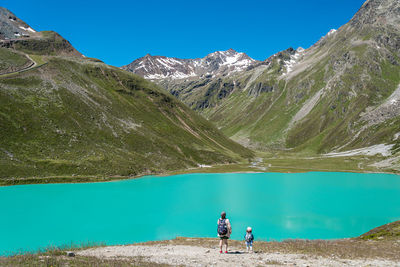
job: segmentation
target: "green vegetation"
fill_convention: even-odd
[[[174,170],[155,171],[151,174],[160,176],[193,173],[224,173],[247,172],[278,172],[282,173],[305,172],[366,172],[376,172],[397,173],[400,171],[389,167],[383,168],[372,167],[372,164],[385,158],[381,156],[364,156],[342,157],[333,158],[320,156],[309,156],[305,153],[288,153],[280,151],[264,153],[258,152],[257,156],[262,160],[255,165],[249,160],[240,163],[220,164],[204,167],[185,167]],[[0,179],[0,186],[11,185],[33,184],[56,183],[71,183],[94,182],[103,182],[127,179],[135,179],[147,174],[129,175],[125,176],[121,175],[91,175],[73,174],[75,175],[45,176],[34,176],[6,178]]]
[[[35,61],[38,66],[39,66],[43,65],[47,63],[47,59],[46,61],[45,56],[37,55],[30,55],[31,58]]]
[[[102,63],[104,62],[99,59],[95,58],[86,57],[85,59],[89,61],[94,62]]]
[[[345,25],[343,29],[309,49],[302,60],[304,65],[294,73],[285,74],[287,70],[284,60],[289,60],[293,49],[285,50],[270,58],[269,64],[228,76],[186,81],[180,84],[168,84],[168,90],[179,92],[179,98],[209,120],[204,119],[155,85],[139,77],[103,63],[97,59],[83,57],[68,42],[55,32],[42,32],[34,38],[14,40],[8,45],[16,50],[0,48],[0,72],[12,69],[14,73],[0,76],[0,185],[24,183],[103,181],[136,177],[143,175],[187,172],[252,171],[375,171],[398,172],[398,167],[371,167],[374,162],[386,160],[381,156],[367,157],[325,158],[319,155],[336,149],[347,150],[382,143],[394,143],[393,153],[399,153],[399,141],[392,139],[400,130],[398,116],[391,114],[391,110],[373,111],[387,100],[400,83],[400,57],[390,49],[378,49],[375,43],[380,36],[375,28],[358,32]],[[234,141],[253,149],[263,160],[258,169],[250,164],[255,152],[241,146]],[[29,57],[36,63],[36,67],[23,71],[17,71],[30,62]],[[211,168],[197,168],[198,164],[215,165]],[[396,29],[388,29],[387,34],[397,34]],[[310,101],[316,96],[321,96],[315,101]],[[303,161],[310,163],[304,167]]]
[[[6,178],[0,179],[0,186],[20,185],[29,184],[36,184],[59,183],[77,183],[100,182],[104,182],[120,180],[134,178],[129,176],[101,176],[79,175],[74,175],[72,176],[52,176],[44,177],[40,176],[36,177],[10,178]]]
[[[42,34],[42,38],[23,39],[19,40],[13,41],[14,48],[18,50],[28,54],[41,55],[47,55],[60,56],[58,55],[80,56],[81,54],[66,40],[57,33],[52,31],[44,31],[40,33]]]
[[[0,47],[0,74],[3,74],[9,72],[18,70],[23,68],[29,64],[30,63],[29,59],[25,56],[8,49]]]
[[[0,79],[0,126],[0,175],[1,185],[22,183],[104,181],[138,176],[194,167],[200,164],[232,163],[252,157],[252,152],[228,139],[210,123],[151,83],[137,76],[99,62],[76,57],[71,59],[55,56],[32,55],[32,58],[42,67],[8,77]]]
[[[269,171],[278,172],[295,172],[318,171],[330,171],[353,172],[376,172],[379,170],[369,165],[378,160],[378,157],[365,156],[343,157],[332,158],[324,157],[308,157],[294,154],[294,155],[277,155],[276,156],[264,159],[266,166],[272,166],[268,168]]]
[[[380,241],[391,240],[400,240],[400,221],[396,221],[376,228],[360,236],[359,239],[364,240],[376,240]]]
[[[398,29],[380,24],[356,30],[348,25],[343,26],[341,30],[320,41],[300,56],[299,63],[292,72],[286,75],[286,66],[283,60],[290,60],[290,50],[283,51],[269,58],[269,65],[255,68],[227,76],[186,81],[161,81],[161,85],[178,95],[181,100],[217,125],[227,136],[240,143],[257,151],[284,150],[289,149],[293,152],[315,156],[338,149],[342,151],[379,144],[394,144],[393,136],[400,131],[398,120],[398,112],[392,107],[380,107],[400,85],[400,59],[395,45],[386,40],[395,39],[399,34]]]

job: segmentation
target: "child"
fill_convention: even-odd
[[[251,251],[252,253],[253,249],[252,246],[254,238],[253,234],[252,233],[252,228],[250,227],[248,227],[246,231],[245,237],[244,235],[247,251],[247,252]]]

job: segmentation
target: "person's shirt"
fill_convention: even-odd
[[[244,237],[246,242],[249,242],[254,240],[254,237],[252,233],[247,233],[247,231]]]

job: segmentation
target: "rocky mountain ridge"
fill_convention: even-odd
[[[148,54],[144,57],[135,60],[131,63],[121,68],[139,75],[150,80],[158,80],[167,79],[171,80],[188,79],[195,79],[205,77],[225,76],[234,73],[242,71],[262,62],[253,59],[244,53],[240,53],[232,49],[224,51],[217,51],[202,58],[192,59],[187,59],[171,58],[163,56],[152,56]]]
[[[253,152],[234,142],[225,136],[212,124],[151,82],[115,67],[107,65],[96,59],[83,57],[70,43],[55,32],[40,32],[34,36],[0,40],[0,103],[0,185],[24,183],[41,183],[71,181],[97,181],[114,177],[128,177],[221,163],[226,164],[252,157]]]
[[[52,55],[59,55],[79,57],[83,57],[83,55],[74,48],[69,42],[56,32],[52,31],[44,31],[38,32],[16,16],[6,8],[0,6],[0,47],[12,49],[25,52],[29,54]]]
[[[156,82],[191,107],[213,122],[228,136],[246,146],[257,149],[285,149],[315,153],[349,150],[381,144],[393,144],[392,149],[393,153],[397,153],[400,144],[396,144],[400,131],[400,120],[398,90],[400,83],[400,2],[396,0],[367,0],[348,23],[336,30],[332,30],[308,49],[287,49],[272,56],[261,64],[226,76],[204,77],[188,80],[175,80],[161,79]]]
[[[22,38],[27,37],[35,36],[37,32],[7,9],[3,7],[0,7],[0,40],[5,40]]]

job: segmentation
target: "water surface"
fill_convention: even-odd
[[[225,210],[232,223],[234,239],[242,239],[247,226],[252,226],[257,240],[280,240],[288,238],[325,239],[341,238],[357,236],[377,226],[400,219],[400,176],[384,174],[329,173],[321,172],[293,174],[273,173],[212,174],[190,174],[162,177],[146,177],[140,179],[101,183],[28,185],[4,187],[0,187],[0,254],[21,250],[34,250],[51,245],[58,245],[87,242],[104,242],[108,244],[121,244],[153,240],[170,239],[179,236],[216,237],[216,224],[220,211]]]

